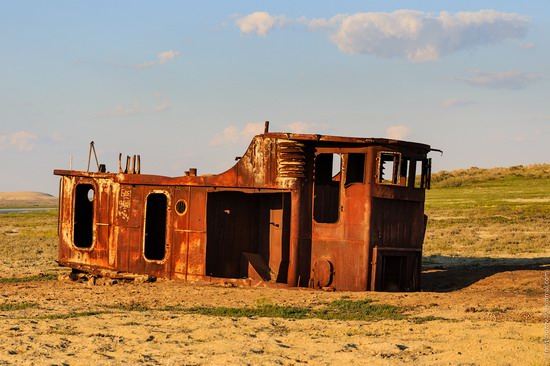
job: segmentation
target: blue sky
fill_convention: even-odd
[[[71,155],[74,169],[86,170],[89,142],[94,140],[99,159],[111,171],[117,171],[119,151],[125,155],[141,154],[142,173],[178,176],[193,166],[201,173],[220,173],[234,164],[234,157],[243,154],[253,134],[263,131],[263,121],[270,120],[271,130],[367,137],[389,137],[425,143],[444,151],[443,157],[433,153],[435,170],[448,170],[473,166],[490,167],[549,162],[550,152],[550,7],[545,2],[479,1],[223,1],[95,1],[0,1],[0,79],[0,191],[40,191],[57,195],[58,178],[52,175],[53,169],[68,169]]]

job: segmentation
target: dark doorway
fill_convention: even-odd
[[[387,256],[382,256],[382,270],[381,291],[397,292],[402,290],[402,283],[404,271],[404,265],[406,265],[406,256],[397,256],[389,255]]]
[[[249,193],[230,191],[209,193],[207,203],[207,238],[206,261],[206,274],[213,277],[232,278],[241,278],[254,277],[250,272],[256,272],[259,280],[282,282],[286,284],[288,267],[290,231],[290,193]]]
[[[74,245],[79,248],[91,248],[93,243],[94,210],[95,191],[93,185],[89,184],[77,184],[75,191],[74,218]]]
[[[166,253],[166,227],[167,205],[167,196],[163,193],[152,193],[147,196],[145,226],[144,253],[145,258],[149,260],[163,260]]]

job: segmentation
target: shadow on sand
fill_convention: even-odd
[[[492,258],[486,257],[476,258],[460,257],[438,256],[423,257],[423,269],[421,279],[421,291],[438,292],[450,292],[466,288],[475,283],[483,279],[499,273],[520,270],[537,270],[539,271],[550,270],[550,258],[546,257],[538,258]]]

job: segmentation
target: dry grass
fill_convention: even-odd
[[[429,217],[429,221],[424,248],[425,255],[442,255],[474,257],[485,256],[491,257],[524,255],[541,257],[550,255],[549,243],[550,235],[550,164],[502,168],[484,169],[474,168],[434,174],[432,190],[428,191],[426,202],[426,213]]]
[[[58,272],[59,268],[56,263],[58,238],[57,233],[57,210],[17,213],[0,213],[0,278],[21,278],[41,275],[45,273],[54,274]]]
[[[495,168],[481,168],[473,167],[466,169],[462,169],[451,171],[441,171],[433,174],[431,179],[433,187],[441,188],[450,187],[471,186],[492,181],[506,179],[512,177],[527,179],[550,179],[550,164],[534,164],[525,166],[521,165],[505,168],[501,167]]]

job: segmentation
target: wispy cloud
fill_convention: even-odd
[[[409,136],[410,130],[410,128],[406,126],[402,125],[395,125],[397,126],[392,126],[387,129],[386,132],[386,137],[390,139],[402,140]]]
[[[169,109],[171,105],[169,99],[165,98],[156,104],[157,105],[149,106],[145,105],[136,101],[130,104],[125,105],[121,104],[115,106],[105,111],[99,113],[98,116],[103,117],[122,117],[136,115],[156,114],[165,111]]]
[[[179,51],[169,50],[168,51],[164,51],[158,54],[157,56],[157,60],[153,61],[152,60],[141,63],[142,64],[135,65],[135,68],[140,69],[148,68],[153,67],[158,65],[162,65],[177,58],[180,54]]]
[[[246,34],[252,33],[264,37],[274,28],[281,28],[286,26],[290,21],[284,16],[273,16],[266,12],[255,12],[245,16],[237,18],[235,22],[241,33]]]
[[[174,59],[179,56],[179,52],[178,51],[170,50],[169,51],[165,51],[160,53],[158,56],[158,60],[159,64],[163,64]]]
[[[227,144],[233,144],[245,142],[249,141],[253,136],[263,133],[265,125],[264,122],[258,122],[256,123],[249,123],[241,129],[234,126],[230,126],[225,128],[221,134],[217,134],[210,140],[210,144],[214,145]]]
[[[283,126],[285,130],[294,133],[303,134],[310,133],[314,133],[318,132],[319,127],[316,123],[312,123],[296,121],[296,122],[289,123]]]
[[[456,98],[449,98],[441,102],[441,106],[444,108],[462,107],[473,103],[471,100],[468,100]]]
[[[482,72],[476,71],[473,76],[467,77],[457,77],[456,79],[473,86],[500,89],[521,89],[543,78],[543,74],[529,73],[518,71],[490,72]]]
[[[0,150],[5,149],[13,149],[17,151],[32,151],[36,142],[38,141],[37,135],[31,132],[25,131],[18,131],[8,134],[0,134]]]
[[[136,65],[135,66],[136,69],[143,69],[155,66],[157,63],[154,61],[149,61]]]
[[[292,21],[283,16],[273,16],[265,12],[257,12],[238,19],[236,23],[242,33],[254,33],[264,37],[274,28],[281,28],[291,23],[304,24],[312,31],[324,30],[332,42],[343,52],[349,54],[366,54],[384,58],[401,57],[413,62],[437,61],[440,57],[466,49],[471,49],[512,39],[521,39],[526,35],[529,24],[529,18],[520,14],[500,12],[495,10],[482,10],[475,12],[460,12],[456,13],[442,12],[435,14],[412,10],[397,10],[393,12],[373,12],[349,14],[338,14],[329,18],[318,18],[310,19],[303,17]]]
[[[55,143],[58,143],[66,141],[67,137],[63,134],[59,132],[53,132],[53,133],[49,135],[49,140]]]

